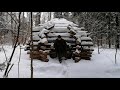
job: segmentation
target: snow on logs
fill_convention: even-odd
[[[67,41],[65,42],[71,43],[75,43],[75,39],[74,38],[70,38],[64,37],[63,39]],[[57,39],[55,38],[48,38],[48,43],[51,43],[55,41]]]
[[[38,51],[43,49],[39,48],[39,43],[43,43],[40,45],[46,48],[44,48],[45,52],[47,49],[48,51],[51,50],[51,45],[53,50],[54,49],[53,45],[52,45],[57,38],[58,35],[61,35],[62,38],[66,40],[67,44],[69,44],[72,48],[71,52],[75,52],[75,50],[77,54],[78,53],[80,54],[74,58],[74,59],[78,60],[75,62],[77,62],[81,59],[89,59],[89,61],[92,53],[90,47],[93,46],[92,39],[90,37],[86,37],[89,35],[87,35],[87,31],[82,31],[81,32],[82,28],[78,28],[75,24],[74,26],[73,23],[68,21],[64,19],[56,19],[49,21],[41,26],[36,26],[38,27],[33,28],[33,44],[34,58],[39,59],[40,59],[40,51]],[[76,49],[76,45],[78,41],[78,44],[82,46],[83,48],[83,50],[79,53],[78,50],[80,49]],[[47,58],[46,56],[45,58]],[[85,48],[86,47],[88,48]]]
[[[93,40],[89,37],[81,37],[81,41],[91,41]]]
[[[49,33],[51,31],[49,30],[48,30],[44,28],[45,29],[41,29],[43,30],[39,32],[38,36],[40,37],[46,33]]]
[[[44,27],[45,26],[37,26],[33,28],[33,32],[37,32],[41,31]]]
[[[80,54],[81,52],[79,44],[78,46],[77,44],[76,49],[73,53],[72,56],[73,60],[75,60],[75,63],[80,61],[81,59]]]
[[[39,41],[40,39],[41,38],[37,35],[35,35],[37,36],[33,35],[33,41]]]
[[[42,51],[44,50],[41,50],[37,51],[33,51],[33,56],[30,52],[30,58],[37,59],[38,59],[44,62],[48,62],[49,60],[47,57],[47,52]]]
[[[76,35],[73,35],[79,37],[84,37],[82,36],[87,37],[87,31],[76,31]]]
[[[93,43],[91,42],[82,41],[81,44],[83,46],[93,46]]]
[[[68,33],[70,31],[66,28],[68,27],[55,27],[51,29],[52,32],[59,33]]]
[[[48,33],[47,37],[48,36],[49,38],[58,37],[56,36],[61,35],[61,37],[69,37],[70,35],[70,33]]]

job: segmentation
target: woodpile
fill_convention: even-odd
[[[56,40],[58,35],[62,35],[60,36],[65,40],[66,40],[68,46],[72,47],[70,48],[68,48],[67,53],[67,59],[69,59],[73,58],[73,59],[75,62],[76,63],[80,61],[81,59],[90,60],[92,56],[92,52],[95,51],[89,47],[91,47],[93,46],[92,39],[87,35],[87,31],[83,31],[77,27],[75,27],[77,26],[72,24],[74,23],[70,23],[68,24],[69,21],[67,21],[65,22],[63,18],[63,22],[59,20],[61,20],[62,19],[58,19],[55,23],[53,19],[53,24],[50,20],[48,23],[43,24],[43,26],[39,26],[34,29],[33,30],[33,54],[32,56],[29,50],[27,53],[28,54],[30,54],[30,58],[32,57],[34,59],[38,59],[42,61],[48,62],[49,61],[47,55],[48,55],[52,58],[56,58],[57,56],[56,51],[55,53],[55,48],[53,46],[54,41]],[[31,44],[28,45],[30,46],[25,49],[30,50],[31,50]],[[50,53],[44,52],[48,50],[48,51]],[[79,44],[79,48],[78,46]],[[52,45],[52,49],[51,47]]]
[[[44,50],[40,50],[38,51],[34,51],[31,53],[30,54],[30,58],[37,59],[42,60],[40,61],[48,62],[49,60],[47,57],[48,53],[43,51]]]
[[[81,50],[79,50],[80,48],[79,44],[78,46],[77,44],[75,52],[73,52],[72,57],[74,61],[75,59],[75,63],[79,62],[81,59],[81,54],[80,56]]]
[[[76,63],[80,61],[81,59],[80,53],[75,52],[75,53],[72,54],[72,57],[75,62]]]

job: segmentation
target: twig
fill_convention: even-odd
[[[12,16],[12,15],[7,12],[7,14],[9,14],[12,20],[15,20],[13,21],[17,24],[19,23],[17,22],[16,21]]]
[[[6,61],[8,60],[7,57],[6,53],[2,44],[2,48],[3,50],[5,55]]]

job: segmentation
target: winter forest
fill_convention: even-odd
[[[0,69],[0,78],[120,78],[120,21],[120,12],[0,12]],[[58,38],[62,38],[65,42],[64,46],[58,39]],[[59,50],[60,47],[60,52]]]

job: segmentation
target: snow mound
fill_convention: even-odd
[[[114,74],[120,74],[120,68],[118,68],[112,69],[114,68],[111,69],[106,71],[107,73]]]
[[[53,78],[58,77],[65,77],[67,71],[65,67],[63,65],[55,63],[49,63],[46,65],[41,65],[35,66],[35,71],[34,69],[35,74],[36,75],[34,76],[39,75],[35,73],[38,72],[40,73],[38,74],[41,75],[39,76],[52,78],[55,77]]]

